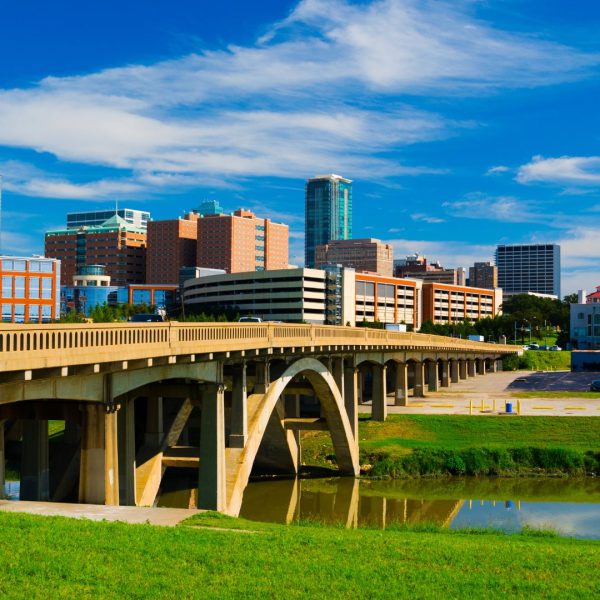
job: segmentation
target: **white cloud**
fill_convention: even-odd
[[[516,180],[522,184],[535,183],[547,183],[563,185],[589,185],[596,186],[600,185],[600,156],[580,157],[573,157],[565,156],[557,158],[545,158],[541,156],[534,156],[531,162],[519,167]]]
[[[50,153],[62,160],[110,167],[122,171],[113,178],[82,184],[57,176],[49,181],[22,181],[18,190],[23,194],[89,198],[146,192],[156,186],[183,187],[209,183],[222,186],[257,175],[302,178],[319,170],[336,171],[367,179],[438,172],[419,166],[400,164],[388,154],[404,145],[445,138],[474,123],[452,121],[439,115],[411,108],[405,101],[409,94],[477,94],[509,87],[528,87],[571,80],[585,75],[600,59],[557,43],[500,30],[471,16],[471,1],[386,0],[358,3],[341,0],[302,0],[284,22],[274,24],[269,32],[253,46],[232,46],[148,65],[133,65],[80,76],[46,78],[31,88],[0,91],[0,145]]]
[[[442,206],[453,216],[461,218],[491,220],[503,222],[532,222],[550,224],[551,219],[546,213],[538,210],[536,204],[510,196],[491,196],[478,192],[468,194],[460,200],[443,202]]]
[[[415,213],[410,215],[410,218],[414,221],[419,221],[424,222],[430,224],[436,224],[446,222],[443,218],[433,216],[423,213]]]
[[[486,172],[486,176],[495,175],[508,172],[511,170],[510,167],[503,165],[500,165],[489,168]]]

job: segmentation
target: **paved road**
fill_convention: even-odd
[[[190,509],[164,508],[137,507],[123,506],[118,507],[86,504],[22,501],[6,501],[0,500],[0,511],[35,514],[47,516],[60,516],[76,518],[82,518],[99,521],[118,521],[130,523],[148,524],[166,526],[174,526],[189,517],[202,511]]]
[[[522,399],[515,398],[514,394],[520,392],[531,392],[564,391],[573,392],[588,391],[591,380],[600,379],[600,373],[573,373],[564,371],[546,372],[527,372],[519,371],[494,373],[467,379],[436,392],[427,392],[427,398],[409,398],[408,407],[395,407],[391,395],[388,400],[388,412],[402,414],[504,414],[507,400],[511,402],[515,413],[519,410],[521,415],[596,416],[600,417],[600,398],[579,397],[549,398],[538,397]],[[360,412],[370,412],[370,402],[359,407]]]

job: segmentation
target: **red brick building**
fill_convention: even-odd
[[[146,284],[179,284],[179,272],[182,267],[192,267],[196,265],[198,225],[199,214],[195,213],[189,213],[182,219],[154,221],[148,222],[147,232],[146,269]]]
[[[196,265],[200,267],[224,269],[228,273],[244,272],[262,270],[284,269],[288,267],[289,229],[287,225],[274,223],[269,219],[258,218],[251,211],[240,209],[231,214],[214,214],[202,215],[198,220],[197,253]]]
[[[45,237],[45,256],[61,260],[61,285],[71,286],[78,266],[89,265],[105,265],[106,274],[110,276],[112,286],[122,286],[131,283],[145,283],[146,243],[146,231],[128,224],[120,217],[116,215],[99,226],[95,226],[49,231]]]

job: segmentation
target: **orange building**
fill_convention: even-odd
[[[198,220],[197,255],[196,266],[201,267],[222,269],[229,273],[265,270],[286,269],[288,264],[289,230],[287,225],[275,223],[268,219],[257,218],[251,211],[240,209],[231,214],[204,214]]]
[[[182,219],[154,221],[148,222],[147,230],[146,273],[146,284],[179,284],[179,272],[182,267],[192,267],[196,265],[198,225],[199,214],[195,213],[189,213]]]
[[[2,280],[0,299],[2,321],[19,323],[28,322],[39,323],[54,320],[59,317],[60,295],[60,274],[61,266],[60,261],[41,257],[24,258],[2,256],[0,260],[0,273]]]
[[[448,323],[468,321],[473,321],[483,318],[492,317],[499,313],[502,302],[502,292],[501,288],[487,289],[428,282],[424,282],[422,291],[423,321],[430,321],[434,323]]]
[[[398,324],[402,323],[413,326],[416,331],[420,327],[421,323],[420,305],[421,281],[379,276],[375,274],[356,272],[355,277],[355,320],[357,324],[363,321],[371,322],[378,321],[385,324]]]
[[[99,226],[85,226],[78,229],[67,229],[50,231],[45,234],[45,256],[61,260],[61,285],[71,286],[78,267],[86,265],[102,265],[106,267],[106,274],[110,276],[112,285],[121,286],[131,283],[145,283],[146,243],[146,231],[129,224],[116,214]]]

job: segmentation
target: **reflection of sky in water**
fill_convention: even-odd
[[[548,528],[569,536],[600,539],[600,504],[581,503],[521,502],[519,511],[516,502],[496,502],[495,507],[491,501],[485,501],[482,506],[480,502],[473,500],[471,509],[467,500],[453,520],[449,528],[456,529],[468,527],[492,527],[509,531],[516,531],[526,525],[538,529]]]
[[[16,481],[6,481],[4,488],[4,498],[11,500],[18,500],[19,496],[20,482]]]

